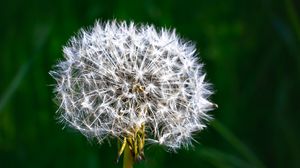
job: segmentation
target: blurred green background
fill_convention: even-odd
[[[53,102],[52,86],[55,82],[47,73],[62,55],[62,45],[82,27],[93,25],[95,19],[107,20],[112,19],[125,20],[146,23],[175,28],[180,35],[197,43],[197,47],[207,72],[207,78],[214,86],[216,93],[211,99],[220,106],[217,110],[211,112],[215,119],[204,132],[196,134],[195,138],[198,142],[189,150],[182,149],[175,153],[166,152],[164,148],[156,145],[146,147],[146,161],[136,164],[136,168],[189,167],[214,168],[249,167],[293,168],[300,167],[300,116],[299,112],[300,88],[300,0],[254,0],[250,1],[230,0],[129,0],[84,0],[54,0],[50,1],[26,0],[0,1],[0,168],[17,167],[73,167],[98,168],[123,167],[115,162],[117,149],[114,141],[100,145],[93,141],[89,142],[79,133],[68,128],[64,129],[55,119],[56,106]]]

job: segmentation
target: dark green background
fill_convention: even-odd
[[[250,0],[246,1],[236,0],[185,0],[179,1],[165,0],[133,0],[103,1],[54,0],[50,1],[24,0],[0,1],[0,167],[53,167],[74,168],[78,167],[94,168],[121,167],[122,164],[114,164],[117,149],[114,141],[100,145],[93,141],[89,142],[79,133],[70,129],[62,129],[62,125],[55,120],[55,112],[57,107],[53,102],[52,86],[55,82],[47,73],[62,55],[62,45],[82,27],[93,25],[95,19],[107,20],[114,19],[146,23],[175,28],[180,35],[197,43],[197,47],[207,72],[207,78],[214,86],[216,92],[211,99],[219,105],[219,109],[211,112],[215,119],[206,130],[194,136],[199,143],[194,143],[195,147],[188,150],[183,149],[174,154],[157,145],[146,147],[146,160],[135,166],[152,168],[165,167],[218,167],[222,168],[237,167],[285,167],[300,167],[300,109],[300,78],[300,22],[299,18],[300,0]]]

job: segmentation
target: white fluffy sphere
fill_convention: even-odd
[[[171,149],[175,149],[190,144],[192,139],[192,133],[202,130],[205,126],[205,120],[209,119],[207,112],[213,108],[213,104],[207,99],[212,93],[209,89],[209,84],[204,81],[205,76],[196,54],[194,45],[181,39],[172,31],[165,29],[156,30],[152,25],[135,25],[131,23],[111,21],[102,23],[96,22],[93,27],[83,30],[76,36],[72,38],[63,50],[65,59],[58,64],[50,74],[56,79],[57,83],[55,90],[59,104],[59,113],[61,121],[78,130],[90,138],[97,138],[100,142],[107,137],[114,137],[121,138],[130,136],[134,134],[134,130],[144,124],[145,128],[146,140],[165,145]]]

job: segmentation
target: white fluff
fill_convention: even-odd
[[[59,104],[59,112],[61,121],[78,130],[89,138],[96,138],[101,142],[104,138],[114,137],[122,139],[132,134],[135,128],[145,124],[146,130],[146,140],[165,145],[171,149],[175,150],[183,146],[188,146],[191,142],[193,133],[202,130],[205,126],[205,121],[211,118],[206,113],[213,108],[213,103],[209,102],[208,98],[212,93],[209,89],[209,84],[204,81],[205,75],[195,53],[196,49],[194,45],[179,38],[174,32],[163,28],[157,31],[152,25],[141,25],[137,26],[131,23],[111,21],[102,23],[96,22],[94,27],[81,31],[77,36],[71,38],[69,42],[63,49],[65,60],[59,63],[50,74],[56,79],[57,83],[55,90]]]

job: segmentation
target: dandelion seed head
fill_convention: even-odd
[[[55,89],[56,97],[59,103],[58,111],[60,120],[67,125],[76,129],[89,138],[97,138],[101,143],[104,139],[113,137],[122,139],[133,134],[135,130],[144,124],[146,128],[145,132],[147,140],[151,143],[155,142],[175,150],[183,146],[191,145],[192,134],[205,128],[205,123],[211,117],[206,113],[213,109],[213,105],[208,99],[212,92],[209,88],[210,84],[206,83],[202,65],[198,59],[195,47],[191,42],[187,42],[177,36],[174,30],[161,29],[157,30],[151,25],[141,25],[137,26],[133,23],[111,21],[107,22],[96,22],[94,26],[89,29],[82,29],[79,34],[71,38],[67,45],[63,47],[64,60],[57,64],[51,74],[57,82]]]

